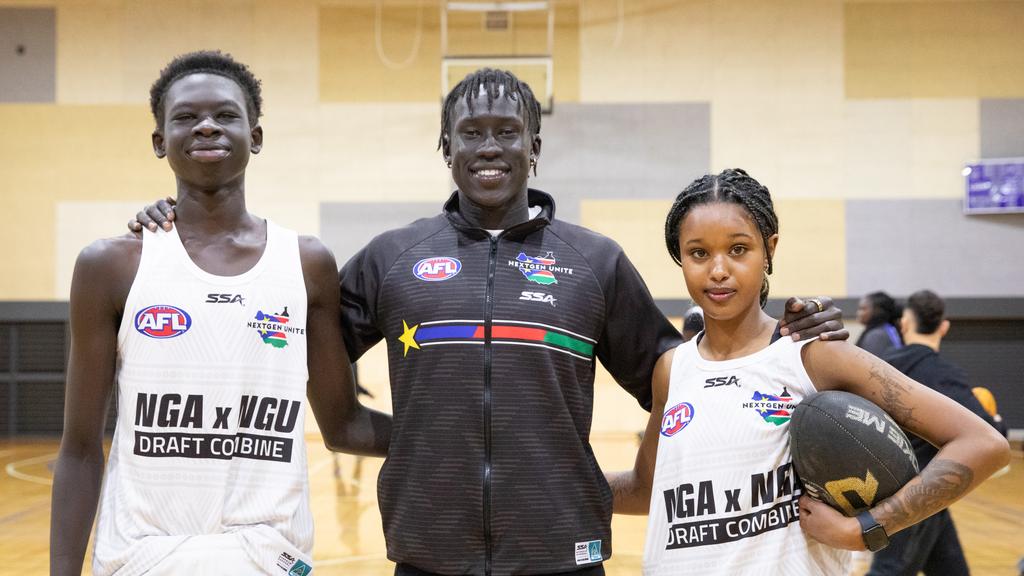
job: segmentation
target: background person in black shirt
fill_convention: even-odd
[[[944,300],[930,290],[920,290],[909,297],[900,321],[905,347],[889,351],[883,358],[906,375],[958,402],[994,426],[992,419],[973,394],[964,370],[938,355],[941,341],[950,329],[950,322],[944,316]],[[869,576],[916,576],[920,570],[927,575],[956,576],[970,574],[951,515],[947,509],[905,530],[891,536],[889,546],[875,554]],[[922,439],[908,432],[921,470],[937,455],[937,449]]]

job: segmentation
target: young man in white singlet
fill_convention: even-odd
[[[245,66],[218,52],[197,52],[177,57],[165,68],[151,90],[151,108],[157,123],[151,139],[157,157],[167,159],[177,179],[178,225],[175,229],[96,241],[82,251],[76,263],[71,295],[71,350],[68,370],[64,433],[54,475],[51,526],[51,574],[79,574],[99,503],[93,574],[275,574],[304,575],[312,570],[312,521],[309,504],[304,433],[305,400],[309,402],[329,448],[368,455],[385,455],[390,437],[391,417],[359,405],[342,337],[336,266],[332,253],[317,239],[298,235],[246,211],[244,185],[247,160],[262,147],[260,83]],[[104,476],[103,431],[110,394],[116,388],[118,412],[114,438]]]
[[[616,513],[649,514],[644,560],[644,575],[846,575],[848,550],[880,549],[891,535],[949,506],[1005,464],[1010,456],[1007,443],[994,429],[962,406],[910,379],[876,357],[846,343],[778,338],[775,321],[763,312],[778,234],[778,222],[768,190],[740,169],[698,179],[678,195],[665,227],[668,252],[681,267],[690,296],[704,311],[705,331],[661,358],[655,370],[651,416],[633,471],[609,475]],[[791,408],[815,390],[844,390],[867,398],[884,408],[901,426],[942,448],[932,462],[894,495],[854,519],[804,495],[794,471],[787,437]]]

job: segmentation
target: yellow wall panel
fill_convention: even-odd
[[[692,101],[709,99],[714,81],[711,52],[715,33],[711,28],[712,1],[642,0],[587,0],[580,9],[580,99],[584,102]]]
[[[845,61],[846,95],[851,98],[1018,98],[1024,96],[1024,37],[1019,28],[1024,19],[1024,1],[956,1],[950,2],[906,2],[850,3],[845,6]]]
[[[381,60],[376,43],[375,28],[378,14],[374,5],[361,3],[353,5],[325,5],[320,8],[319,27],[320,99],[327,102],[438,102],[440,89],[439,11],[430,4],[388,6],[380,11],[380,52],[387,60]]]
[[[681,271],[672,261],[664,247],[664,222],[672,200],[582,200],[580,207],[580,223],[615,240],[619,243],[641,274],[655,298],[687,298],[687,294]]]
[[[317,53],[316,31],[317,5],[310,1],[281,3],[265,0],[238,0],[211,2],[197,0],[170,3],[135,0],[102,0],[89,2],[65,0],[57,2],[57,102],[71,104],[139,103],[147,101],[149,88],[161,70],[173,57],[186,52],[203,49],[221,49],[249,65],[264,83],[264,97],[270,102],[316,103]]]
[[[782,198],[774,201],[780,221],[780,241],[771,278],[772,297],[827,295],[844,297],[846,288],[845,212],[843,200],[794,199]],[[588,200],[581,203],[581,223],[618,241],[643,277],[655,298],[680,299],[689,297],[681,271],[671,260],[664,246],[663,225],[672,201],[652,200]]]
[[[774,201],[775,209],[780,221],[780,239],[773,265],[774,273],[770,276],[771,297],[808,296],[823,295],[838,297],[846,296],[846,257],[845,201],[838,199],[811,199],[779,198]]]
[[[396,2],[379,4],[360,2],[321,6],[319,25],[320,98],[326,102],[437,102],[441,94],[441,26],[439,5],[433,2]],[[485,31],[483,13],[450,12],[448,23],[448,54],[455,56],[477,56],[540,55],[547,51],[547,13],[511,13],[508,31]],[[554,46],[554,91],[560,101],[576,101],[579,94],[579,16],[575,4],[557,4]],[[538,94],[542,90],[531,84]]]
[[[3,160],[4,178],[0,180],[0,194],[4,207],[0,212],[0,242],[14,249],[3,254],[5,274],[0,275],[0,299],[47,299],[55,297],[56,225],[55,205],[60,201],[88,198],[98,201],[133,200],[161,197],[174,192],[174,181],[168,168],[153,155],[150,140],[152,121],[147,109],[140,106],[78,106],[0,105],[0,156]],[[122,225],[105,235],[120,234],[129,214],[117,215]]]
[[[791,0],[784,2],[766,2],[759,0],[733,0],[729,2],[642,0],[621,3],[616,0],[588,0],[581,11],[581,101],[588,102],[689,101],[753,97],[827,97],[838,100],[842,93],[842,13],[840,3],[815,0]]]

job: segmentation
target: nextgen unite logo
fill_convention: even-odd
[[[165,339],[172,338],[182,335],[190,329],[192,322],[190,315],[182,309],[174,306],[166,305],[153,305],[143,309],[137,313],[134,319],[135,330],[148,337],[156,339]]]

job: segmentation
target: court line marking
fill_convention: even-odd
[[[19,466],[31,465],[56,459],[58,453],[56,452],[50,454],[44,455],[9,463],[5,467],[5,472],[11,477],[26,481],[48,486],[52,486],[53,482],[52,478],[33,475],[24,473],[17,470]]]

